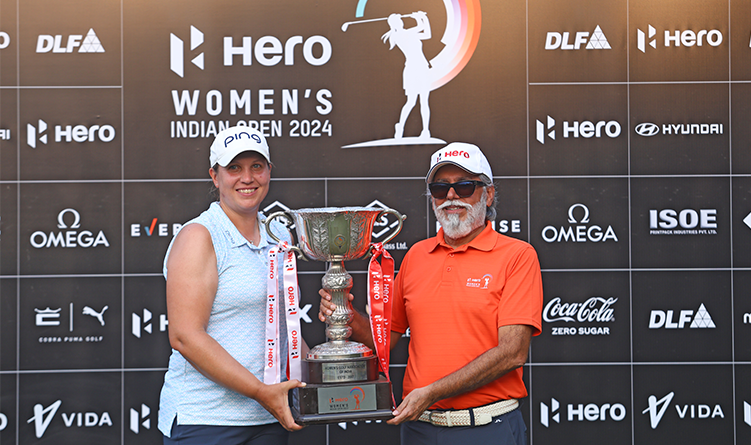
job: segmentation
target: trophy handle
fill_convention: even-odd
[[[378,215],[379,219],[384,214],[390,214],[394,215],[397,219],[398,224],[394,231],[382,241],[382,244],[386,244],[393,239],[399,234],[401,230],[403,225],[403,221],[406,220],[407,216],[402,214],[397,211],[393,209],[385,209]],[[367,253],[363,258],[367,258],[372,255],[373,249],[372,243]]]
[[[287,213],[283,211],[279,211],[272,214],[267,217],[265,222],[266,232],[275,242],[280,243],[281,241],[273,232],[270,227],[270,224],[272,220],[277,218],[281,218],[285,219],[285,226],[290,234],[291,237],[294,241],[294,236],[289,228],[293,222],[291,218]],[[304,255],[302,251],[297,247],[293,245],[289,248],[297,253],[297,258],[305,261],[309,261]]]

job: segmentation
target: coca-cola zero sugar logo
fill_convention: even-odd
[[[564,303],[560,297],[553,298],[544,308],[542,318],[547,323],[563,322],[568,323],[608,323],[616,321],[613,306],[619,299],[612,297],[606,298],[598,296],[594,296],[581,303]],[[593,326],[589,325],[576,327],[567,326],[561,327],[552,327],[552,335],[610,335],[610,328],[606,326]]]

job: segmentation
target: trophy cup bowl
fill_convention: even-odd
[[[291,392],[291,405],[296,421],[303,424],[330,423],[352,420],[373,420],[390,418],[392,408],[391,384],[378,374],[378,361],[372,350],[361,343],[348,340],[352,332],[349,325],[354,313],[348,296],[353,284],[352,277],[344,268],[344,261],[366,258],[371,254],[371,238],[376,221],[382,216],[392,213],[397,219],[397,228],[384,239],[383,243],[389,242],[400,232],[405,216],[394,210],[363,207],[340,207],[336,208],[310,208],[272,213],[266,220],[267,231],[274,240],[279,241],[269,229],[270,222],[277,218],[286,218],[288,228],[293,222],[299,245],[291,247],[301,259],[329,262],[330,266],[322,279],[322,288],[332,296],[332,302],[336,307],[332,314],[326,317],[326,332],[327,341],[311,349],[303,361],[303,379],[309,384],[304,388],[297,388]]]

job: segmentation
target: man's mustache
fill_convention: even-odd
[[[446,208],[446,207],[455,206],[459,206],[464,208],[467,210],[471,210],[473,206],[467,203],[466,203],[459,200],[447,200],[436,208],[436,210],[442,210]]]

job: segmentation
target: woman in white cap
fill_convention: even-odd
[[[170,343],[173,349],[160,398],[159,425],[165,444],[287,444],[288,432],[303,428],[294,422],[287,401],[288,390],[305,385],[296,380],[267,385],[262,381],[265,362],[265,341],[268,262],[268,252],[273,246],[259,212],[260,205],[268,193],[272,166],[267,142],[260,132],[241,126],[222,130],[211,145],[209,174],[220,198],[198,217],[185,224],[170,244],[164,263]],[[278,238],[289,241],[289,233],[278,223],[272,229]],[[281,370],[284,366],[286,345],[281,341]]]

